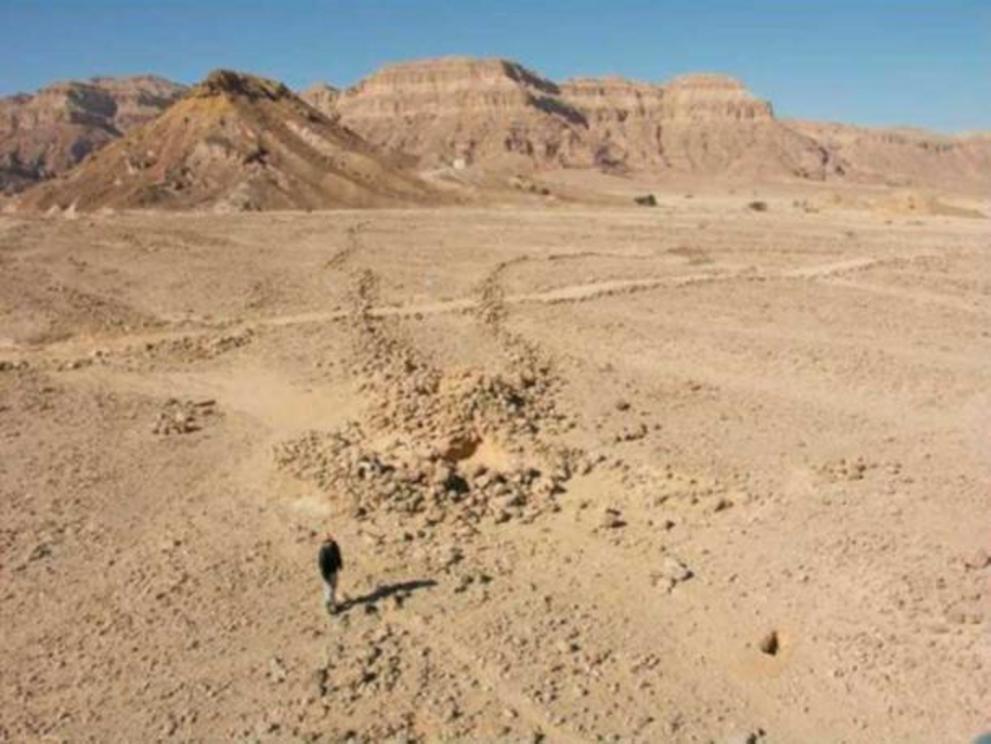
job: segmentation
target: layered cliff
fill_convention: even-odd
[[[588,162],[587,148],[580,134],[587,128],[583,115],[562,99],[558,86],[514,62],[498,59],[445,58],[388,66],[341,93],[335,107],[343,123],[380,147],[417,156],[424,165],[457,163],[518,166],[525,163],[562,164]]]
[[[761,174],[824,178],[830,166],[830,156],[812,139],[787,128],[775,119],[769,104],[754,97],[739,81],[721,75],[692,75],[661,85],[631,81],[616,77],[579,79],[557,84],[511,61],[447,58],[406,63],[387,67],[339,94],[328,107],[339,115],[341,122],[378,146],[415,155],[425,165],[478,163],[488,167],[593,167],[622,170],[659,169],[672,172]]]

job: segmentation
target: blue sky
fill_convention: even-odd
[[[225,2],[205,0],[0,0],[0,95],[32,90],[56,79],[148,72],[191,83],[217,67],[231,67],[277,78],[296,88],[320,79],[346,86],[388,61],[452,54],[511,57],[554,79],[608,73],[659,81],[686,71],[722,71],[741,77],[757,94],[772,101],[779,115],[870,124],[916,125],[947,131],[991,129],[991,0],[680,0],[611,0],[602,3],[589,0],[285,0]]]

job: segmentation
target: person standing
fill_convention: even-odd
[[[329,614],[334,615],[338,612],[337,597],[337,586],[339,573],[343,567],[343,563],[340,549],[332,534],[328,533],[325,537],[318,554],[318,565],[324,585],[324,596],[325,606]]]

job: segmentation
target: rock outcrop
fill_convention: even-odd
[[[371,206],[431,201],[437,197],[430,187],[377,154],[361,137],[333,122],[297,97],[281,83],[234,72],[217,70],[158,118],[95,153],[67,175],[40,185],[19,196],[16,208],[36,209],[65,208],[88,210],[103,208],[206,208],[240,210]]]
[[[300,98],[330,118],[336,119],[338,115],[336,109],[336,102],[340,95],[340,89],[325,83],[317,83],[299,93]]]
[[[152,120],[182,95],[186,87],[154,76],[95,78],[86,82],[60,82],[47,87],[32,95],[22,94],[0,99],[0,191],[12,192],[66,171],[92,152],[118,138],[131,129]]]

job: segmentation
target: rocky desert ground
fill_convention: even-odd
[[[991,436],[991,251],[986,221],[946,211],[827,208],[804,192],[667,190],[655,208],[563,204],[333,212],[7,214],[0,227],[0,741],[341,741],[964,742],[991,728],[987,590]],[[324,613],[315,561],[320,534],[333,529],[344,551],[345,610],[335,618]]]

